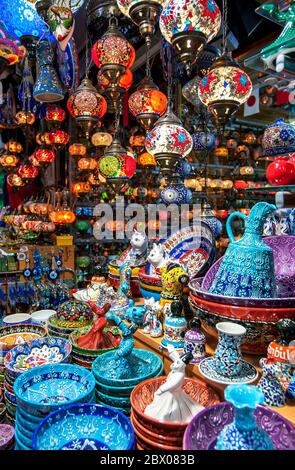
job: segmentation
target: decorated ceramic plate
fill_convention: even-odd
[[[33,450],[129,450],[133,448],[135,438],[133,429],[129,420],[119,411],[109,407],[95,404],[82,404],[66,407],[49,415],[39,424],[34,433],[33,438]]]
[[[222,384],[243,384],[252,383],[258,377],[258,373],[255,367],[251,364],[245,361],[242,361],[241,370],[239,374],[233,377],[228,377],[224,375],[216,368],[215,364],[214,357],[210,357],[202,360],[199,365],[199,369],[202,375],[206,378],[214,382]]]
[[[4,360],[5,368],[9,371],[10,375],[16,376],[23,372],[36,367],[52,363],[66,362],[69,358],[71,351],[71,343],[65,339],[54,337],[47,337],[43,338],[39,338],[17,346],[7,353]]]

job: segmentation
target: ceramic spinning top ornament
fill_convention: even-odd
[[[211,286],[209,292],[214,294],[235,297],[276,298],[276,287],[275,280],[273,250],[264,243],[262,237],[264,222],[269,215],[276,210],[276,206],[263,202],[256,203],[247,217],[242,212],[234,212],[227,218],[226,227],[230,241],[229,245]],[[245,229],[243,237],[236,242],[231,226],[231,222],[236,216],[245,220]]]
[[[204,407],[191,398],[182,388],[185,376],[185,368],[192,358],[192,353],[179,354],[171,344],[167,346],[169,356],[172,360],[171,371],[168,375],[166,381],[158,389],[155,393],[153,402],[146,407],[144,414],[153,418],[159,421],[168,422],[178,422],[189,423],[196,414],[204,408]]]

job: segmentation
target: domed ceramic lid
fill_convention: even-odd
[[[295,152],[295,127],[291,124],[285,122],[284,119],[278,119],[266,129],[263,136],[262,143],[263,148],[265,155],[274,156],[284,155]]]
[[[88,320],[91,321],[93,317],[93,314],[90,307],[87,303],[73,300],[69,300],[63,304],[58,307],[57,312],[57,321],[80,322],[84,322]]]

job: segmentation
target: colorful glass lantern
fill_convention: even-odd
[[[153,167],[157,166],[157,163],[154,156],[147,152],[143,152],[145,153],[140,154],[137,159],[137,165],[143,167]]]
[[[89,192],[91,188],[89,182],[77,182],[72,185],[72,192],[76,193],[74,194],[76,195],[85,194]]]
[[[295,184],[295,164],[291,161],[286,158],[288,157],[277,157],[267,168],[266,173],[266,177],[269,183],[273,185],[288,185]]]
[[[234,188],[239,190],[243,190],[248,188],[248,186],[249,186],[247,182],[242,180],[238,180],[234,182]]]
[[[9,168],[14,167],[17,165],[18,161],[18,157],[12,154],[5,154],[0,157],[0,164],[2,167]]]
[[[160,29],[162,34],[168,42],[172,44],[181,61],[186,65],[188,71],[207,42],[209,42],[218,34],[221,24],[221,14],[219,9],[214,0],[170,0],[162,12],[160,19]]]
[[[117,88],[119,80],[128,68],[129,68],[133,65],[135,58],[135,52],[132,46],[119,31],[117,25],[117,19],[113,16],[110,20],[109,27],[105,34],[94,45],[92,49],[92,59],[96,66],[100,69],[102,74],[107,78],[112,87]]]
[[[36,167],[41,167],[41,165],[37,159],[36,160],[35,151],[28,159],[31,164]]]
[[[134,174],[136,170],[136,162],[134,158],[127,154],[126,150],[122,146],[118,139],[114,139],[112,145],[108,148],[103,157],[101,157],[98,163],[99,173],[110,182],[115,179],[127,179],[131,178]]]
[[[97,175],[91,174],[89,175],[88,182],[89,182],[91,186],[99,186],[107,180],[103,177],[103,176],[98,173]]]
[[[244,176],[254,175],[254,168],[251,166],[244,166],[240,168],[240,173],[243,177]]]
[[[51,222],[52,222],[58,225],[65,225],[74,223],[76,219],[76,217],[75,213],[68,209],[64,208],[63,208],[56,211],[51,212],[49,215]]]
[[[128,103],[130,112],[137,120],[142,127],[147,130],[151,129],[152,127],[159,118],[166,111],[167,105],[167,99],[164,93],[163,94],[153,82],[151,78],[147,76],[142,80],[137,89],[129,98]]]
[[[150,45],[151,37],[155,31],[155,26],[161,13],[163,7],[167,2],[167,0],[117,0],[118,7],[124,15],[129,17],[139,28],[140,34],[145,38],[148,45]]]
[[[11,174],[7,176],[7,181],[8,185],[12,187],[17,188],[21,187],[25,185],[25,183],[22,179],[18,174]]]
[[[67,145],[69,141],[69,134],[66,132],[62,130],[56,130],[51,132],[50,132],[49,136],[51,143],[52,144],[58,146],[58,147],[61,146]]]
[[[121,76],[118,82],[118,87],[122,89],[124,91],[126,91],[132,86],[133,82],[133,74],[130,69],[126,69],[125,73]],[[112,85],[108,78],[103,74],[100,69],[97,76],[99,90],[100,89],[102,92],[107,90],[112,87]]]
[[[95,170],[97,167],[97,161],[93,158],[88,158],[82,157],[84,158],[79,159],[77,164],[79,172],[80,171],[91,170]]]
[[[139,135],[131,135],[129,139],[129,144],[130,142],[131,147],[138,147],[140,148],[145,146],[145,141],[146,137],[147,136],[138,134]]]
[[[107,132],[99,131],[97,132],[96,132],[92,135],[91,140],[92,144],[96,147],[103,146],[110,146],[113,140],[113,138],[111,134]]]
[[[250,153],[250,152],[249,148],[246,145],[240,144],[235,148],[234,155],[237,157],[242,159],[245,158],[249,157]]]
[[[222,158],[227,158],[229,154],[228,150],[227,148],[223,146],[218,146],[220,147],[215,148],[213,153],[215,157]]]
[[[50,133],[48,132],[41,132],[43,133],[38,133],[36,136],[36,141],[38,145],[43,145],[43,144],[47,145],[51,145]]]
[[[236,139],[232,137],[231,137],[227,139],[226,144],[227,148],[231,150],[235,149],[237,147],[238,143]]]
[[[255,135],[254,132],[248,132],[244,135],[243,140],[243,141],[245,144],[252,145],[256,143],[256,139],[257,140]]]
[[[59,106],[55,105],[49,105],[46,110],[46,114],[45,119],[48,123],[54,126],[59,126],[66,118],[66,113],[64,109]]]
[[[203,104],[207,106],[216,124],[223,126],[234,113],[239,109],[240,105],[247,101],[251,94],[252,88],[252,84],[249,77],[230,56],[226,55],[216,59],[209,71],[201,81],[199,87],[199,97]]]
[[[77,123],[84,131],[88,139],[93,126],[98,122],[99,118],[103,117],[107,110],[107,103],[104,97],[103,97],[97,92],[90,79],[85,78],[75,92],[70,97],[68,100],[67,105],[68,110],[75,119]]]
[[[69,152],[72,157],[78,156],[76,157],[82,157],[86,155],[87,151],[87,150],[86,146],[80,143],[73,143],[69,148]]]
[[[23,181],[30,181],[34,179],[38,176],[39,172],[38,168],[28,163],[22,163],[18,168],[17,172]]]
[[[20,111],[16,114],[15,119],[16,123],[20,126],[25,126],[29,125],[29,126],[34,124],[36,119],[34,113],[25,111]]]
[[[20,154],[23,150],[23,148],[22,144],[16,141],[10,141],[5,144],[5,148],[8,152]]]
[[[56,71],[53,66],[54,56],[51,46],[48,40],[43,39],[39,43],[37,50],[37,58],[38,70],[33,92],[34,99],[39,102],[46,103],[50,103],[59,101],[64,98],[64,92]]]
[[[192,138],[186,129],[182,126],[181,122],[172,112],[168,107],[167,112],[158,120],[153,128],[147,135],[145,145],[148,152],[155,157],[157,162],[160,166],[162,171],[169,172],[177,167],[180,159],[188,155],[191,151],[193,147],[193,142]]]
[[[39,148],[41,149],[36,150],[34,154],[35,158],[39,165],[46,165],[51,163],[55,160],[56,156],[53,150],[44,148]]]
[[[262,144],[265,155],[272,156],[286,155],[295,152],[295,126],[286,122],[280,118],[270,125],[264,132],[262,140]]]
[[[232,189],[233,187],[233,181],[231,180],[223,180],[222,183],[221,188],[224,189]]]
[[[192,134],[193,144],[193,146],[194,150],[199,151],[210,151],[215,147],[216,143],[216,137],[213,133],[208,130],[209,129],[205,130],[201,126],[200,128],[196,130],[194,134]]]

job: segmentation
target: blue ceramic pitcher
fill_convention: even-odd
[[[226,227],[230,242],[211,287],[209,292],[220,295],[234,297],[263,298],[272,298],[276,297],[276,290],[274,270],[274,261],[272,249],[265,244],[262,237],[264,222],[268,215],[277,209],[275,206],[265,202],[258,202],[252,209],[248,217],[239,212],[235,212],[230,215],[227,220]],[[239,216],[245,220],[245,227],[244,234],[241,239],[235,241],[231,225],[232,219]]]

